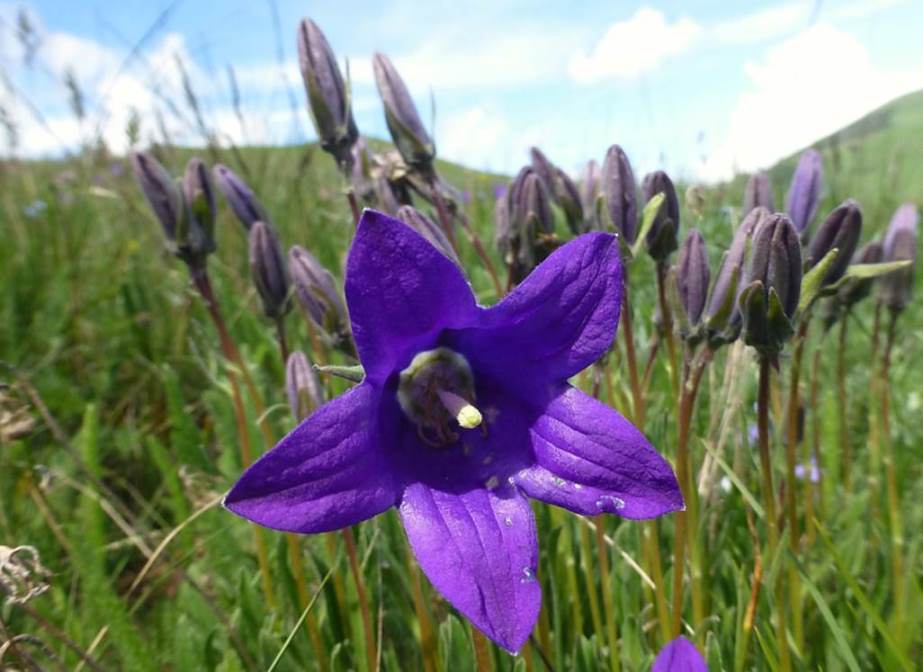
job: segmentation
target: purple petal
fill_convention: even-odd
[[[683,498],[672,468],[652,447],[640,431],[612,409],[569,385],[563,392],[548,404],[545,414],[537,419],[531,429],[532,443],[536,464],[520,472],[515,479],[516,484],[529,496],[586,515],[614,513],[627,518],[638,519],[655,517],[684,508]]]
[[[443,254],[404,223],[376,211],[366,210],[363,214],[348,257],[345,290],[357,348],[369,380],[382,380],[408,361],[415,354],[430,347],[442,329],[468,326],[476,322],[479,312],[470,287],[458,268]]]
[[[483,341],[482,348],[474,347],[469,351],[486,350],[510,372],[539,371],[545,379],[561,382],[598,360],[612,343],[617,328],[623,292],[623,272],[617,237],[610,234],[596,232],[583,235],[561,247],[539,266],[502,302],[486,312],[487,328],[471,337]]]
[[[680,636],[669,643],[661,650],[653,664],[651,672],[708,672],[708,668],[703,658],[694,645],[685,638]]]
[[[414,484],[405,491],[400,510],[408,537],[418,561],[435,588],[457,609],[492,640],[509,651],[516,652],[524,645],[538,618],[541,598],[540,587],[535,575],[538,561],[537,536],[532,510],[526,499],[505,483],[495,489],[476,489],[460,492],[452,492],[434,489],[422,484]]]
[[[321,407],[270,451],[248,468],[226,497],[225,506],[236,514],[273,529],[303,533],[317,533],[341,528],[368,519],[395,505],[401,495],[385,455],[384,439],[377,430],[379,392],[370,385],[363,383]]]

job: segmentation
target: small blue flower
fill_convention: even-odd
[[[40,199],[36,199],[26,206],[23,211],[26,217],[30,219],[36,219],[42,215],[47,210],[47,206],[46,202]]]

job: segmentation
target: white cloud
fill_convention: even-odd
[[[918,71],[880,70],[871,63],[867,49],[852,35],[828,25],[817,25],[769,49],[761,60],[746,63],[744,68],[751,85],[738,99],[731,113],[728,131],[718,147],[709,154],[701,170],[702,179],[725,179],[736,170],[750,170],[762,167],[835,131],[890,100],[923,85],[923,77]]]
[[[498,166],[498,151],[502,154],[510,139],[510,125],[499,111],[487,105],[478,105],[448,116],[441,122],[437,121],[436,138],[437,147],[441,156],[451,160],[462,161],[469,165],[473,165],[505,169],[507,166]]]
[[[804,27],[810,19],[813,3],[796,2],[779,5],[717,23],[711,27],[710,34],[719,41],[730,44],[741,44],[765,41],[784,34],[796,28]]]
[[[569,74],[579,83],[588,84],[607,79],[632,79],[654,70],[665,60],[685,51],[695,43],[703,32],[702,27],[692,19],[684,17],[670,24],[661,11],[644,6],[639,8],[629,19],[612,24],[590,52],[581,49],[574,53],[569,64]]]

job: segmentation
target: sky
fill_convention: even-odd
[[[184,94],[184,71],[196,94],[204,123],[226,143],[293,143],[314,139],[297,64],[295,37],[298,20],[309,16],[322,28],[344,68],[348,62],[355,115],[361,133],[384,138],[388,135],[372,74],[371,57],[377,50],[389,55],[405,80],[426,123],[432,127],[439,156],[476,168],[512,174],[528,160],[528,147],[538,145],[561,168],[577,173],[589,158],[601,160],[609,144],[622,144],[639,173],[662,167],[681,179],[711,182],[766,167],[900,95],[923,87],[923,3],[916,0],[794,0],[775,2],[708,0],[539,2],[523,0],[404,0],[297,2],[286,0],[161,1],[41,0],[0,2],[0,120],[16,128],[17,144],[13,148],[0,130],[0,152],[29,156],[61,155],[100,134],[115,152],[127,149],[129,120],[138,120],[142,145],[155,141],[165,129],[177,143],[202,144],[202,135]],[[75,116],[67,81],[84,93],[84,119]],[[24,41],[19,26],[22,15],[33,29]],[[235,112],[232,72],[241,114]]]

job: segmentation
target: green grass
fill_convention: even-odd
[[[214,331],[181,263],[164,251],[160,229],[145,206],[123,160],[89,152],[62,162],[0,162],[0,354],[4,409],[23,408],[36,422],[31,433],[0,443],[0,545],[34,544],[52,573],[49,590],[29,604],[41,621],[14,604],[0,611],[7,630],[41,637],[70,669],[80,662],[61,634],[107,669],[258,670],[316,669],[316,658],[305,628],[296,626],[302,611],[284,535],[266,531],[275,609],[262,594],[252,527],[213,503],[242,472],[228,378]],[[846,490],[841,475],[835,378],[836,333],[824,335],[816,323],[806,349],[805,399],[815,350],[820,352],[818,403],[806,416],[806,439],[816,430],[823,460],[824,484],[815,504],[820,530],[796,555],[762,556],[764,582],[793,568],[802,579],[804,638],[793,654],[795,669],[911,669],[923,655],[921,573],[923,402],[918,379],[923,353],[923,317],[917,300],[900,319],[891,372],[893,444],[905,537],[901,583],[908,604],[903,621],[895,620],[890,536],[883,477],[868,451],[873,300],[859,306],[850,324],[847,357],[848,420],[854,455],[853,488]],[[693,628],[713,670],[732,669],[739,656],[745,669],[774,670],[779,648],[771,618],[779,607],[765,584],[756,603],[754,630],[745,652],[742,630],[757,550],[747,519],[764,538],[757,455],[746,441],[746,426],[755,420],[756,366],[744,347],[723,350],[706,375],[692,431],[693,464],[697,472],[709,452],[719,457],[697,531],[705,559],[706,619]],[[640,540],[649,525],[612,518],[590,521],[537,503],[544,603],[537,639],[558,671],[611,669],[606,602],[618,639],[618,661],[624,670],[645,669],[664,642],[646,575],[651,570]],[[860,199],[867,217],[866,238],[881,231],[897,203],[923,199],[923,95],[914,93],[821,143],[829,186],[821,214],[849,195]],[[270,212],[285,245],[304,244],[339,276],[352,229],[339,178],[326,154],[310,147],[202,151],[209,164],[221,160],[245,175]],[[414,578],[398,516],[393,511],[355,527],[364,584],[369,592],[383,670],[422,670],[421,627],[413,601]],[[243,229],[222,204],[211,274],[230,329],[266,402],[268,422],[277,438],[295,425],[284,400],[282,363],[250,282]],[[301,539],[312,618],[331,670],[366,669],[363,631],[353,578],[338,534]],[[423,580],[423,604],[436,630],[435,662],[441,670],[475,669],[471,628]],[[741,203],[741,181],[708,190],[705,213],[684,212],[684,227],[700,226],[709,242],[714,270],[736,223],[723,206]],[[645,431],[663,455],[675,457],[676,413],[663,356],[654,365]],[[445,164],[441,174],[472,197],[466,209],[485,243],[492,241],[492,186],[499,178]],[[630,268],[635,332],[642,361],[654,329],[653,264],[642,257]],[[670,596],[674,520],[667,516],[657,528],[667,602]],[[534,647],[515,658],[490,647],[495,670],[544,669]],[[624,410],[631,393],[622,355],[610,357],[615,405]],[[470,245],[461,254],[483,301],[494,301],[488,279]],[[286,319],[292,346],[309,350],[306,324],[295,311]],[[611,581],[603,586],[597,542],[589,523],[603,524]],[[159,156],[177,174],[193,150],[166,146]],[[773,414],[776,482],[783,474],[782,417]],[[794,164],[790,158],[771,171],[780,199]],[[146,570],[146,564],[165,537],[207,505],[213,505],[180,530]],[[260,452],[266,449],[248,396],[249,436]],[[48,206],[37,218],[26,217],[24,208],[38,198]],[[783,357],[779,407],[784,407],[788,357]],[[343,381],[326,381],[330,396],[346,389]]]

